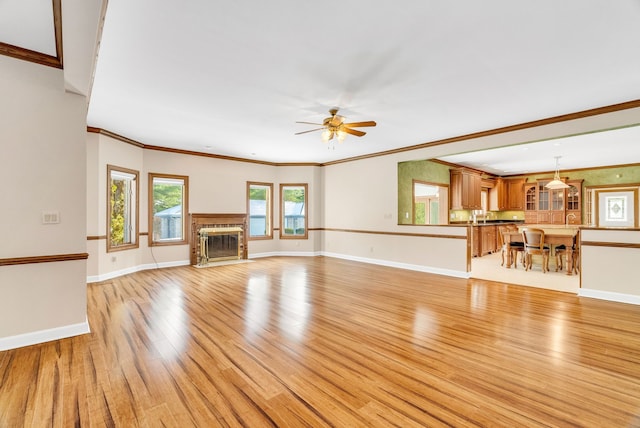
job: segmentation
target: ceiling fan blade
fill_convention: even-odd
[[[342,127],[344,128],[340,129],[346,133],[360,137],[365,135],[367,133],[365,132],[353,129],[346,127]]]
[[[344,123],[341,125],[348,127],[371,127],[376,126],[376,122],[374,121],[364,121],[364,122]]]
[[[298,132],[293,135],[298,135],[312,132],[325,129],[324,127],[320,127],[322,128],[318,128],[310,130],[299,132]]]
[[[323,126],[323,124],[311,122],[299,121],[297,121],[294,123],[307,124],[315,125],[319,126]]]

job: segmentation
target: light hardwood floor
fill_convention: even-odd
[[[617,427],[640,426],[640,307],[579,297],[573,294],[479,280],[465,280],[329,258],[280,258],[201,269],[182,267],[136,273],[105,282],[88,285],[88,310],[91,334],[0,353],[0,427],[141,426],[204,427],[227,426],[353,427],[364,426],[560,426]]]

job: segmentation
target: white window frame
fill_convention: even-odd
[[[107,165],[107,190],[106,194],[107,204],[107,217],[106,221],[107,237],[107,243],[106,248],[107,252],[126,250],[139,247],[138,231],[139,223],[139,172],[135,170],[120,167],[112,165]],[[112,217],[113,213],[112,198],[112,185],[114,180],[124,180],[126,184],[127,190],[125,197],[124,230],[124,239],[122,243],[114,243],[112,237]]]

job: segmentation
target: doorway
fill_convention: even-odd
[[[413,180],[413,224],[422,225],[440,225],[448,223],[448,214],[449,210],[448,203],[448,187],[437,184]]]

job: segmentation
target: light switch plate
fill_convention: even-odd
[[[42,224],[56,224],[60,223],[60,215],[59,211],[43,211],[42,214]]]

